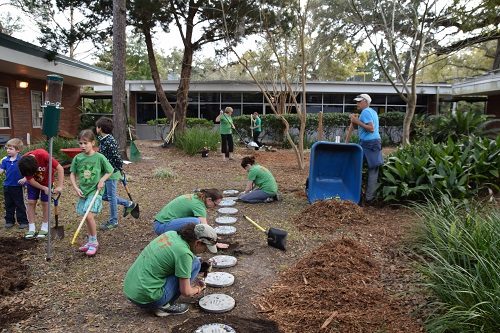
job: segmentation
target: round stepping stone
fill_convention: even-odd
[[[210,272],[212,273],[208,273],[207,277],[205,278],[205,282],[207,286],[214,287],[220,287],[218,288],[231,286],[234,282],[235,279],[233,275],[229,273],[223,272]]]
[[[223,197],[223,201],[227,200],[231,200],[235,201],[239,199],[238,198],[237,196],[226,196],[228,197]]]
[[[224,294],[211,294],[203,297],[199,300],[199,304],[202,309],[208,312],[215,313],[222,313],[227,312],[231,310],[235,307],[235,300],[231,296]]]
[[[218,226],[214,228],[214,229],[218,235],[231,235],[236,233],[236,228],[232,226],[222,225],[224,226]]]
[[[236,257],[231,256],[227,255],[217,255],[213,257],[212,256],[213,263],[213,267],[218,268],[225,268],[232,267],[236,265],[237,261]]]
[[[230,207],[223,207],[218,209],[218,212],[222,214],[236,214],[238,211],[238,209]]]
[[[231,327],[225,324],[217,323],[212,323],[210,324],[206,324],[197,328],[194,332],[195,333],[236,333],[236,330],[235,330]]]
[[[233,206],[237,203],[235,202],[237,201],[231,200],[224,199],[223,201],[222,199],[218,205],[222,207],[228,207]]]
[[[215,219],[215,222],[219,224],[223,224],[225,225],[232,224],[236,223],[237,219],[236,217],[228,216],[220,216]]]
[[[224,196],[235,196],[239,194],[239,191],[237,190],[224,190],[223,193]]]

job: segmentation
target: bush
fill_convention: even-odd
[[[186,128],[201,127],[212,128],[214,127],[214,123],[210,120],[205,119],[201,118],[186,118]],[[166,118],[159,118],[156,120],[151,120],[147,121],[148,126],[149,125],[159,125],[168,124],[169,120]]]
[[[445,143],[434,143],[430,140],[422,140],[399,149],[388,157],[383,167],[381,182],[383,200],[388,202],[395,201],[425,200],[427,196],[432,195],[438,196],[442,193],[448,193],[454,198],[469,198],[499,190],[500,178],[500,136],[495,140],[470,136],[463,141],[455,143],[450,139]]]
[[[478,206],[450,200],[445,196],[441,196],[441,200],[431,200],[428,205],[418,205],[414,207],[416,212],[423,219],[422,242],[421,250],[427,260],[422,262],[421,270],[425,278],[426,285],[431,289],[438,299],[434,304],[436,311],[428,320],[427,325],[428,332],[478,332],[491,333],[500,331],[500,222],[500,210],[489,207],[478,208]]]
[[[175,146],[190,155],[194,155],[200,152],[205,147],[212,151],[218,150],[217,149],[220,138],[220,134],[212,129],[208,129],[205,127],[194,127],[186,129],[183,133],[177,134],[175,138]]]

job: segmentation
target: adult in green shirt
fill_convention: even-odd
[[[271,172],[266,168],[256,163],[254,156],[247,156],[242,159],[241,165],[248,173],[247,184],[244,192],[239,196],[239,200],[244,202],[253,203],[270,202],[278,200],[278,187],[275,179]]]
[[[188,304],[174,303],[180,295],[190,297],[200,294],[205,288],[205,284],[196,278],[200,271],[207,270],[209,266],[201,263],[197,255],[207,250],[213,253],[218,253],[215,245],[217,241],[217,235],[214,229],[205,224],[187,224],[179,231],[170,231],[162,234],[150,242],[139,255],[126,274],[123,289],[124,293],[129,300],[141,308],[152,311],[158,316],[162,317],[170,315],[185,313],[188,309]]]
[[[254,112],[252,115],[252,124],[251,128],[253,135],[253,140],[258,146],[259,147],[255,147],[255,150],[259,150],[259,149],[262,145],[261,141],[260,143],[259,141],[259,137],[262,131],[262,126],[261,119],[259,116],[258,112]]]
[[[231,154],[234,150],[234,144],[233,140],[232,131],[235,127],[231,116],[233,112],[233,107],[226,107],[224,111],[221,110],[220,114],[216,118],[216,122],[220,122],[221,147],[221,153],[224,153],[223,159],[224,161],[228,159],[234,159]]]

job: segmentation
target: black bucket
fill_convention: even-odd
[[[275,228],[270,228],[267,233],[268,239],[268,245],[284,251],[286,251],[286,244],[287,232],[283,230]]]
[[[204,158],[208,157],[208,154],[209,150],[207,149],[203,149],[201,152],[201,156]]]

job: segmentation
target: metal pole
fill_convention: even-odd
[[[48,225],[47,242],[46,256],[46,260],[49,261],[52,259],[51,234],[51,208],[52,186],[52,167],[53,145],[53,137],[49,137],[49,164],[48,168],[49,172],[48,173],[48,198],[49,196],[48,203],[48,217],[47,221]]]

